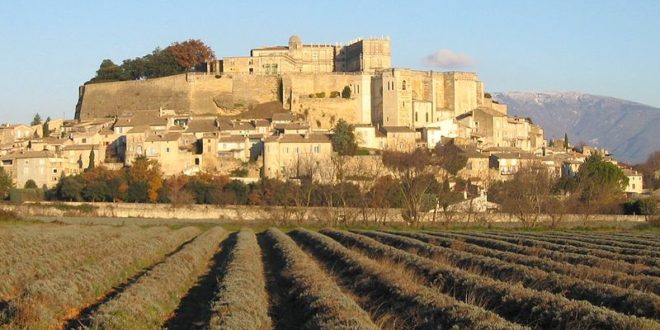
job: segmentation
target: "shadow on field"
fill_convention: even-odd
[[[173,330],[204,329],[208,328],[209,322],[212,315],[211,308],[214,299],[218,289],[218,284],[223,278],[229,257],[229,253],[233,250],[237,240],[237,233],[232,233],[221,244],[221,249],[212,259],[209,267],[209,271],[199,277],[197,282],[187,293],[180,302],[171,319],[166,322],[163,328]]]
[[[269,296],[269,314],[273,323],[273,329],[281,330],[290,329],[298,329],[303,328],[303,321],[300,315],[300,306],[295,305],[295,298],[290,295],[292,285],[282,274],[284,264],[280,257],[275,252],[273,248],[274,242],[270,241],[262,232],[258,236],[258,242],[261,249],[267,288]]]
[[[103,305],[116,297],[141,278],[157,266],[165,262],[167,258],[177,253],[190,243],[195,240],[196,236],[183,243],[174,250],[168,253],[159,261],[141,270],[125,281],[115,287],[96,302],[82,309],[78,315],[78,317],[68,320],[62,329],[86,329],[91,326],[93,314]]]

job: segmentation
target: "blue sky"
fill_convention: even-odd
[[[356,37],[391,36],[393,66],[423,69],[477,71],[488,91],[579,91],[622,98],[660,107],[660,1],[608,1],[604,0],[560,1],[342,1],[261,1],[255,2],[197,1],[190,5],[183,1],[26,1],[0,1],[0,122],[28,122],[37,111],[44,116],[72,118],[79,86],[94,75],[102,59],[109,58],[119,63],[126,58],[142,56],[158,46],[165,47],[172,42],[195,38],[201,39],[214,49],[217,57],[247,55],[251,47],[285,44],[290,34],[299,34],[304,42],[315,43],[346,42]]]

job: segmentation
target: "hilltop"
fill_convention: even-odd
[[[492,92],[493,98],[508,105],[510,114],[516,116],[529,117],[536,123],[543,127],[547,139],[562,138],[566,132],[571,142],[575,144],[582,142],[607,149],[621,160],[632,163],[640,163],[646,160],[649,154],[660,149],[660,129],[660,109],[631,101],[610,97],[574,92]]]

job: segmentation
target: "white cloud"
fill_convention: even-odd
[[[457,53],[447,49],[442,49],[426,56],[423,60],[423,65],[431,67],[454,68],[462,68],[474,66],[475,62],[469,55],[465,54]]]

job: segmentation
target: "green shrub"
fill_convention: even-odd
[[[349,99],[351,96],[351,90],[349,86],[345,86],[341,92],[342,98],[347,99]]]
[[[25,189],[34,189],[38,188],[38,187],[35,181],[31,179],[30,179],[28,180],[27,180],[24,186]]]
[[[326,96],[325,92],[318,92],[320,93],[316,93],[315,96],[318,98],[325,98]]]
[[[71,205],[60,203],[55,203],[57,204],[53,204],[53,207],[59,210],[66,211],[79,211],[79,212],[88,214],[98,209],[98,207],[93,205],[84,203],[85,204],[75,205]]]
[[[42,201],[44,198],[44,190],[36,188],[24,189],[15,188],[10,190],[10,201],[16,203],[21,203],[29,201]]]
[[[336,91],[332,91],[330,94],[330,98],[336,98],[340,96],[340,92]]]
[[[314,94],[309,94],[308,97],[310,98],[314,98]]]

